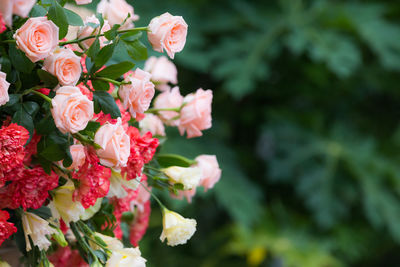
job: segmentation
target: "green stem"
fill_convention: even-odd
[[[16,43],[16,40],[2,40],[4,41],[0,41],[3,43]]]
[[[180,112],[181,108],[182,107],[177,107],[179,108],[167,108],[153,109],[149,109],[146,111],[144,112],[147,113],[151,113],[156,114],[161,111],[171,111]]]
[[[120,86],[125,84],[129,84],[132,82],[124,82],[126,81],[119,82],[115,80],[109,78],[103,77],[96,77],[93,79],[98,80],[99,80],[107,82]]]
[[[72,231],[78,242],[85,251],[86,253],[90,253],[93,258],[94,261],[99,261],[96,255],[93,250],[82,236],[80,235],[77,224],[75,222],[71,222],[70,225],[70,227]]]
[[[35,90],[38,89],[43,88],[40,86],[36,86],[32,88],[25,91],[21,96],[26,95],[30,93],[33,93],[41,97],[45,100],[51,104],[52,100],[52,99],[45,95]]]
[[[80,39],[76,39],[68,41],[62,42],[59,43],[60,46],[63,46],[68,44],[79,43],[86,40],[98,37],[104,36],[105,34],[103,33],[101,34],[95,35],[91,35]],[[137,31],[148,31],[148,27],[138,27],[133,29],[117,31],[118,34],[120,34]]]
[[[165,206],[156,195],[145,186],[141,181],[137,180],[136,180],[141,186],[142,184],[142,186],[157,202],[163,210],[166,209],[168,210]]]

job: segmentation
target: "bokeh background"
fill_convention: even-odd
[[[188,140],[178,136],[176,129],[169,129],[169,140],[163,150],[193,157],[199,154],[216,154],[223,171],[222,179],[212,191],[198,192],[191,205],[164,197],[168,205],[185,216],[198,219],[198,231],[186,246],[171,248],[158,241],[162,229],[159,208],[154,206],[148,233],[140,244],[143,255],[148,261],[148,266],[201,267],[269,266],[273,267],[400,266],[400,74],[400,3],[396,1],[252,0],[137,0],[130,1],[141,18],[135,25],[145,27],[153,17],[165,12],[183,16],[189,25],[187,45],[174,61],[178,67],[181,92],[185,94],[200,87],[213,89],[213,128],[205,132],[204,137]]]

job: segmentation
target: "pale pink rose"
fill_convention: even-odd
[[[178,195],[176,195],[172,193],[170,194],[172,198],[173,198],[181,200],[185,197],[188,203],[190,203],[192,202],[192,198],[195,196],[196,192],[196,187],[193,188],[189,190],[182,190],[178,191]]]
[[[75,0],[76,4],[79,5],[83,5],[88,4],[92,2],[92,0]]]
[[[152,114],[146,114],[144,119],[139,122],[139,125],[140,131],[142,135],[148,133],[146,132],[151,132],[153,136],[156,135],[165,136],[165,130],[164,126],[162,122],[156,115]]]
[[[100,159],[100,163],[105,166],[114,168],[119,169],[122,167],[126,166],[130,153],[130,138],[126,133],[122,125],[121,118],[118,119],[116,124],[112,124],[108,122],[101,126],[96,133],[94,140],[101,148],[96,151],[96,152]]]
[[[205,190],[210,189],[218,182],[221,176],[221,170],[218,163],[217,159],[215,155],[200,155],[194,160],[198,163],[195,166],[199,167],[202,171],[202,177],[200,181],[200,185],[204,187]]]
[[[0,0],[0,12],[6,25],[10,27],[12,26],[13,5],[13,1],[15,0]]]
[[[14,35],[14,39],[16,39],[17,45],[19,49],[23,51],[26,55],[32,62],[36,62],[45,58],[57,47],[58,43],[58,38],[59,30],[57,26],[51,21],[44,17],[37,17],[28,19],[24,25],[16,31]]]
[[[156,88],[163,91],[169,87],[162,86],[169,83],[176,84],[177,82],[177,69],[175,65],[164,56],[157,58],[153,56],[146,61],[145,65],[144,70],[152,74],[151,79],[156,84]]]
[[[28,17],[29,14],[36,2],[36,0],[13,0],[13,14],[17,15],[24,18]]]
[[[52,100],[52,106],[51,111],[55,124],[59,130],[63,133],[76,133],[86,128],[87,124],[93,117],[94,111],[93,102],[88,99],[87,96],[83,95],[78,87],[69,86],[65,86],[59,88],[56,92],[56,96]]]
[[[166,91],[157,96],[154,102],[154,107],[155,109],[178,108],[183,104],[183,97],[180,93],[179,91],[179,87],[175,87],[170,90]],[[162,120],[163,120],[166,125],[173,126],[178,126],[179,122],[179,119],[174,118],[179,117],[179,113],[174,111],[160,111],[159,113]]]
[[[43,69],[57,77],[60,85],[68,85],[72,86],[76,85],[79,80],[81,75],[82,69],[80,62],[80,58],[74,52],[68,48],[58,48],[48,57],[44,60]]]
[[[211,110],[212,99],[213,95],[211,90],[204,90],[200,88],[193,95],[193,93],[186,96],[183,101],[184,105],[180,113],[180,120],[178,128],[182,136],[186,130],[187,138],[202,136],[202,130],[210,129],[212,125]]]
[[[109,22],[111,26],[118,24],[122,24],[125,19],[127,19],[125,24],[120,27],[120,29],[129,29],[134,27],[133,22],[138,20],[139,16],[134,13],[134,8],[130,5],[124,0],[102,0],[97,7],[97,12],[102,14]],[[127,18],[129,13],[131,18]]]
[[[143,113],[149,108],[151,101],[154,96],[155,92],[154,85],[150,80],[151,74],[142,70],[138,68],[130,75],[125,77],[125,82],[131,82],[128,84],[121,85],[118,92],[123,102],[123,105],[125,109],[129,108],[129,110],[132,116],[135,117],[137,113]]]
[[[181,16],[173,16],[169,13],[165,13],[160,16],[152,19],[148,27],[149,27],[148,39],[152,46],[155,51],[162,52],[165,50],[170,58],[174,59],[174,54],[181,51],[185,47],[188,26],[184,20]]]
[[[11,84],[6,81],[6,75],[5,73],[0,71],[0,106],[4,105],[5,104],[9,101],[9,97],[8,90],[10,85]]]
[[[78,32],[77,37],[79,39],[87,37],[93,35],[97,35],[99,31],[100,23],[98,19],[97,19],[95,15],[94,15],[87,17],[85,20],[85,26],[81,27]],[[90,38],[80,43],[87,49],[94,43],[95,39],[96,38]],[[105,21],[104,19],[104,23],[102,28],[101,29],[100,33],[104,34],[103,33],[111,29],[111,27],[106,19]],[[104,47],[107,43],[108,41],[106,37],[102,36],[99,39],[100,43],[100,47]],[[88,23],[99,25],[95,28],[91,27],[93,26],[88,25]]]
[[[81,144],[70,145],[70,151],[72,158],[73,161],[70,167],[67,168],[69,169],[77,169],[82,166],[85,162],[86,155],[85,151],[85,147]]]

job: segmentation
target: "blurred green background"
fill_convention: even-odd
[[[164,198],[170,207],[186,217],[197,218],[199,230],[186,246],[169,247],[158,240],[162,229],[159,208],[154,206],[148,233],[140,244],[143,255],[148,261],[148,266],[202,266],[269,266],[273,267],[298,266],[314,267],[355,266],[400,266],[400,130],[398,122],[400,111],[400,3],[396,1],[311,1],[289,0],[276,1],[258,0],[136,0],[130,1],[141,18],[135,25],[146,26],[151,18],[165,12],[183,16],[189,25],[187,45],[174,61],[178,65],[180,89],[184,95],[200,87],[213,89],[213,128],[205,132],[204,137],[188,140],[178,137],[176,129],[169,129],[170,139],[163,149],[192,157],[203,153],[216,154],[223,172],[221,181],[207,193],[199,192],[190,206],[184,201],[174,201]]]

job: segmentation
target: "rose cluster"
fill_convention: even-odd
[[[193,160],[180,155],[160,153],[162,141],[166,133],[165,127],[176,127],[176,131],[190,138],[201,136],[203,131],[211,128],[212,91],[200,89],[185,96],[180,95],[176,65],[165,56],[147,58],[147,48],[140,40],[139,32],[145,32],[153,49],[172,58],[185,47],[188,26],[182,17],[166,13],[154,18],[147,27],[134,27],[139,17],[125,0],[102,0],[97,7],[97,14],[82,17],[58,2],[4,0],[0,6],[0,45],[5,54],[0,56],[3,62],[10,62],[0,72],[0,245],[16,233],[24,234],[25,240],[16,239],[31,265],[38,266],[132,266],[145,266],[146,260],[142,257],[138,246],[147,229],[151,208],[151,196],[157,201],[163,213],[163,229],[160,239],[172,246],[186,243],[196,231],[196,222],[167,209],[156,195],[155,184],[167,191],[175,198],[186,197],[190,203],[199,185],[208,191],[220,178],[221,172],[215,155],[201,155]],[[109,64],[108,62],[119,42],[132,60]],[[134,62],[147,59],[144,69],[134,68]],[[124,248],[121,240],[126,237],[135,248]],[[75,0],[78,5],[89,4],[90,0]],[[80,26],[75,32],[70,31],[69,25]],[[123,215],[130,214],[131,220],[122,220]],[[33,8],[35,17],[28,17]],[[13,25],[22,25],[15,29]]]

